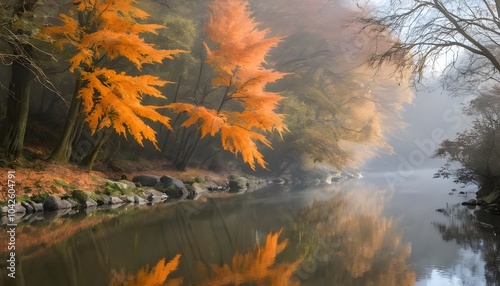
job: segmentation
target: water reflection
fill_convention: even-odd
[[[136,274],[131,274],[125,275],[125,271],[123,269],[119,272],[112,270],[111,272],[112,276],[108,286],[152,286],[157,285],[174,286],[181,285],[183,280],[182,278],[171,279],[167,280],[169,274],[177,269],[181,255],[179,254],[166,263],[165,258],[160,259],[150,271],[148,266],[147,266],[138,270]]]
[[[403,242],[403,234],[395,220],[383,213],[384,206],[391,198],[386,192],[369,185],[350,183],[344,186],[318,186],[302,189],[272,188],[227,199],[208,200],[202,204],[184,203],[176,205],[160,205],[127,213],[109,220],[105,220],[67,236],[56,244],[39,247],[36,252],[20,251],[20,275],[27,285],[75,285],[156,285],[152,282],[166,281],[176,285],[412,285],[415,281],[415,274],[408,262],[411,250],[410,244]],[[50,227],[39,235],[50,236]]]
[[[296,277],[309,283],[317,285],[364,285],[413,285],[417,277],[407,262],[411,252],[410,244],[403,243],[402,233],[398,231],[394,220],[381,214],[388,198],[384,192],[373,187],[365,186],[361,189],[356,184],[341,192],[335,192],[332,198],[315,202],[300,212],[300,219],[294,226],[294,231],[297,238],[296,246],[304,258],[304,263],[296,273]]]
[[[286,248],[287,244],[286,239],[278,243],[280,232],[268,234],[264,245],[261,248],[257,243],[254,250],[245,254],[235,253],[230,264],[224,264],[221,266],[214,264],[206,265],[200,262],[199,270],[203,279],[195,285],[219,286],[217,285],[239,285],[252,283],[258,285],[292,286],[299,284],[290,280],[292,275],[298,267],[300,260],[290,263],[281,263],[275,264],[276,256]],[[113,269],[112,276],[109,286],[160,285],[181,285],[183,278],[167,279],[168,275],[173,271],[176,270],[179,263],[180,255],[179,253],[170,262],[166,263],[163,257],[150,272],[147,266],[139,270],[136,275],[130,274],[126,277],[123,269],[118,273]]]
[[[462,247],[459,252],[460,256],[460,261],[452,269],[448,269],[444,274],[440,275],[434,273],[435,279],[443,279],[438,276],[444,276],[448,273],[449,281],[454,281],[462,285],[500,285],[500,241],[497,235],[500,229],[497,217],[492,216],[481,210],[470,209],[459,204],[454,204],[438,210],[447,220],[443,222],[435,222],[434,225],[441,235],[444,241],[456,243]]]

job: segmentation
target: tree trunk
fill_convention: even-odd
[[[60,163],[67,163],[70,158],[72,150],[72,146],[76,133],[78,125],[77,122],[79,119],[79,115],[81,107],[81,99],[78,98],[77,95],[81,85],[81,80],[76,80],[75,84],[75,88],[73,97],[67,117],[65,125],[62,136],[57,146],[54,150],[49,158],[49,160]]]
[[[22,153],[24,145],[24,139],[28,117],[29,109],[30,83],[34,76],[29,67],[32,66],[31,59],[33,49],[30,45],[16,41],[16,43],[12,43],[13,53],[16,57],[12,63],[11,81],[9,85],[9,97],[7,103],[7,110],[6,117],[2,126],[1,137],[1,145],[4,149],[6,157],[12,159],[18,158]],[[14,8],[12,16],[12,24],[23,16],[28,12],[32,12],[38,0],[19,0],[14,4]],[[16,29],[12,26],[12,33],[19,35],[23,35],[28,32],[21,29]]]
[[[175,163],[175,168],[180,171],[185,171],[187,166],[195,152],[198,146],[201,139],[201,135],[197,132],[192,132],[194,133],[190,134],[196,136],[195,143],[194,141],[192,145],[187,145],[185,148],[182,159],[176,164]]]
[[[24,139],[28,117],[29,109],[30,85],[33,75],[29,69],[22,63],[15,61],[12,64],[12,78],[9,87],[9,95],[7,103],[7,111],[5,120],[2,129],[2,145],[4,148],[6,156],[11,159],[18,158],[22,153],[24,145]]]
[[[99,152],[101,149],[103,145],[109,138],[111,134],[111,130],[105,130],[98,140],[96,145],[93,149],[90,154],[87,155],[83,161],[85,168],[89,171],[93,170],[92,169]]]

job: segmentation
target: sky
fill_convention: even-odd
[[[416,169],[434,168],[437,170],[445,161],[441,159],[431,159],[432,154],[439,144],[444,139],[453,139],[457,132],[464,130],[470,126],[470,119],[464,116],[461,111],[462,103],[466,103],[469,99],[462,97],[453,97],[449,94],[438,87],[420,87],[416,94],[412,104],[406,106],[405,110],[402,114],[402,120],[408,125],[404,129],[398,130],[389,136],[389,141],[394,150],[395,154],[391,155],[387,154],[381,154],[377,157],[367,162],[363,168],[366,171],[394,171],[403,166],[409,164]],[[438,86],[439,82],[433,85]]]

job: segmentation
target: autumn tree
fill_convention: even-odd
[[[278,176],[287,170],[296,174],[318,163],[328,164],[338,169],[357,167],[380,152],[392,152],[386,136],[402,126],[399,115],[404,105],[412,101],[412,92],[407,89],[407,78],[397,78],[391,75],[393,62],[385,64],[379,71],[374,71],[365,63],[372,49],[385,50],[392,39],[375,47],[370,45],[370,38],[377,35],[367,32],[359,33],[360,23],[351,23],[356,11],[349,8],[323,1],[312,0],[307,2],[295,0],[287,1],[278,0],[272,2],[259,2],[257,15],[272,26],[274,32],[288,35],[272,54],[272,58],[278,70],[291,73],[272,87],[278,90],[286,90],[279,111],[285,115],[285,122],[291,132],[285,133],[284,140],[277,138],[273,141],[276,151],[265,154],[272,164],[271,168]],[[292,21],[299,16],[303,21]],[[337,33],[330,32],[337,27]]]
[[[45,28],[45,33],[60,47],[73,47],[77,53],[70,59],[70,71],[78,73],[78,79],[75,85],[75,91],[62,137],[60,142],[52,154],[50,159],[61,162],[67,162],[71,153],[71,146],[81,128],[78,124],[80,116],[86,121],[91,131],[95,133],[102,130],[103,132],[88,160],[87,164],[91,168],[99,149],[112,130],[126,137],[129,133],[142,147],[144,138],[152,143],[157,148],[156,133],[143,119],[159,122],[169,128],[169,118],[158,112],[159,106],[141,104],[142,98],[146,95],[158,98],[164,98],[159,88],[168,82],[151,75],[134,75],[112,66],[114,62],[125,59],[139,70],[146,64],[160,63],[165,59],[170,59],[182,51],[158,49],[140,36],[145,33],[154,33],[165,26],[157,24],[147,24],[143,23],[150,15],[136,6],[136,1],[132,0],[117,1],[105,0],[93,1],[74,1],[75,9],[70,15],[61,14],[62,26]]]
[[[207,33],[208,42],[204,43],[206,54],[206,63],[211,66],[215,74],[211,85],[218,90],[195,86],[195,93],[192,97],[190,102],[175,102],[169,105],[170,109],[178,113],[184,113],[187,117],[180,125],[185,128],[193,127],[183,139],[184,150],[181,157],[176,166],[179,170],[185,169],[201,139],[207,136],[220,136],[222,148],[236,154],[241,154],[244,162],[248,163],[251,168],[255,169],[256,164],[265,168],[266,164],[262,155],[258,148],[260,143],[271,148],[270,143],[266,138],[266,133],[276,131],[281,134],[285,129],[283,122],[283,116],[275,111],[281,98],[278,93],[266,91],[266,85],[281,78],[285,75],[265,66],[265,59],[269,51],[279,43],[281,39],[277,37],[266,37],[268,30],[260,30],[256,21],[252,18],[246,1],[234,0],[214,0],[210,6],[210,18],[205,28]]]

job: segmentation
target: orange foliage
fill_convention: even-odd
[[[222,266],[214,265],[210,265],[212,276],[199,285],[208,285],[212,286],[219,285],[240,285],[244,283],[255,283],[258,285],[298,285],[298,282],[294,282],[290,281],[291,276],[300,264],[300,260],[290,263],[282,263],[275,265],[276,256],[286,248],[287,240],[278,243],[278,239],[281,231],[277,233],[272,233],[268,234],[265,245],[262,247],[256,246],[255,250],[244,255],[237,253],[233,256],[231,265],[225,264]]]
[[[155,97],[162,97],[162,94],[153,86],[163,86],[166,82],[150,75],[134,76],[126,75],[124,72],[118,73],[112,70],[104,68],[97,68],[92,72],[81,72],[82,79],[87,83],[79,90],[79,95],[83,102],[83,110],[87,115],[87,121],[91,130],[98,130],[107,127],[113,127],[117,133],[122,134],[126,137],[127,131],[132,134],[135,140],[141,145],[144,138],[152,142],[156,147],[155,131],[140,119],[141,117],[160,122],[170,128],[169,122],[169,118],[162,115],[155,110],[161,107],[155,106],[146,106],[140,104],[143,94],[148,94]],[[96,101],[96,94],[100,98]],[[108,79],[103,82],[103,78]]]
[[[212,66],[217,75],[212,81],[212,85],[216,87],[225,87],[225,91],[221,104],[217,110],[209,110],[204,107],[183,103],[174,103],[168,106],[176,112],[186,112],[189,117],[183,124],[184,128],[196,124],[200,124],[201,137],[221,133],[223,148],[236,154],[241,153],[244,161],[254,170],[256,163],[265,168],[266,164],[262,155],[258,150],[257,141],[271,147],[264,133],[276,131],[281,134],[286,128],[283,122],[283,116],[274,112],[281,98],[280,94],[265,91],[266,85],[281,78],[286,75],[263,67],[265,59],[270,49],[277,46],[281,39],[277,37],[266,38],[267,30],[256,29],[259,22],[255,22],[247,8],[247,2],[239,0],[214,0],[210,7],[211,11],[210,19],[206,27],[208,37],[213,44],[214,48],[204,42],[207,53],[207,63]],[[231,112],[227,106],[228,100],[237,103],[241,112]]]
[[[152,142],[156,146],[155,131],[144,123],[141,118],[145,118],[160,122],[170,128],[168,124],[169,119],[156,111],[160,106],[145,106],[140,104],[145,94],[160,98],[164,97],[157,88],[168,83],[152,76],[132,76],[102,67],[103,59],[110,60],[120,57],[125,58],[134,65],[137,69],[141,69],[143,64],[160,63],[165,59],[172,59],[174,55],[183,52],[179,50],[165,50],[157,49],[152,45],[145,42],[139,35],[143,33],[154,33],[164,26],[153,24],[143,24],[136,22],[150,17],[146,12],[134,6],[135,0],[74,0],[77,9],[78,21],[67,15],[61,15],[62,26],[46,28],[44,31],[50,39],[56,38],[55,43],[60,46],[71,45],[77,49],[77,53],[70,59],[70,71],[79,70],[83,84],[78,94],[83,101],[83,107],[91,130],[95,131],[105,127],[113,127],[117,133],[125,135],[128,131],[142,146],[142,140],[146,139]]]
[[[156,265],[149,271],[148,267],[142,268],[138,271],[136,275],[130,274],[125,279],[125,274],[123,270],[119,273],[114,275],[109,282],[109,286],[158,286],[165,285],[169,286],[182,285],[182,279],[174,279],[166,281],[169,274],[177,269],[179,262],[180,258],[180,254],[178,254],[170,261],[165,263],[165,258],[160,259]]]

